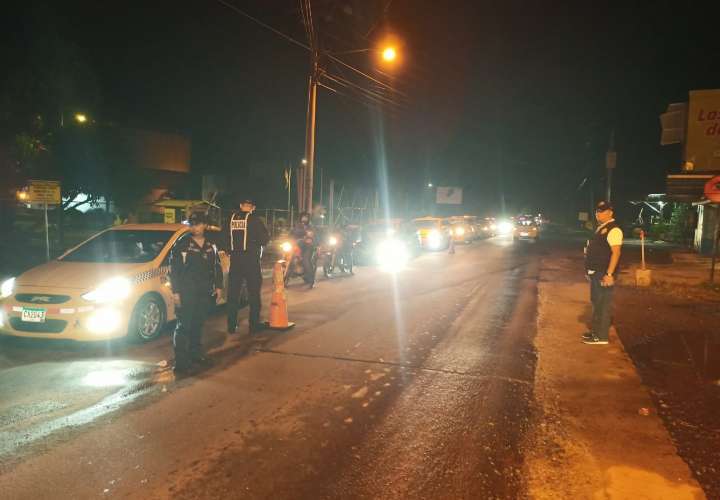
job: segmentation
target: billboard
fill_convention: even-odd
[[[687,137],[685,157],[686,161],[692,163],[694,171],[720,171],[720,89],[714,90],[699,90],[690,92],[688,115]]]
[[[437,187],[436,194],[436,204],[453,204],[457,205],[462,204],[462,197],[463,193],[462,188],[456,187]]]

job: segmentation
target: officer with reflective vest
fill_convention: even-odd
[[[615,281],[619,272],[619,263],[623,238],[622,229],[615,223],[613,206],[608,202],[602,200],[596,207],[595,214],[598,225],[592,238],[588,240],[585,250],[585,264],[587,276],[591,286],[592,318],[592,326],[590,331],[583,335],[583,342],[587,344],[603,345],[608,343],[609,332],[612,316],[612,304]]]
[[[229,333],[235,333],[237,329],[237,316],[240,305],[239,300],[244,281],[247,290],[249,310],[249,333],[252,334],[264,329],[260,321],[262,276],[261,271],[261,259],[263,247],[269,242],[269,233],[263,221],[254,213],[255,207],[254,201],[250,199],[244,199],[240,204],[240,211],[233,213],[228,220],[226,248],[230,255],[229,286],[227,300],[227,325]]]
[[[189,218],[190,232],[181,237],[173,249],[170,260],[170,281],[178,319],[173,340],[175,355],[174,370],[178,373],[184,373],[190,370],[194,364],[206,365],[209,361],[204,357],[201,340],[203,327],[210,308],[221,292],[223,285],[223,275],[216,246],[205,237],[207,222],[204,214],[195,213]]]

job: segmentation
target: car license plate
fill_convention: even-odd
[[[46,310],[38,308],[27,308],[23,307],[21,314],[21,320],[25,322],[41,323],[45,323],[46,314]]]
[[[529,236],[529,233],[525,232],[521,232],[520,235],[523,236]]]

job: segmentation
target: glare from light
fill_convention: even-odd
[[[3,328],[4,326],[5,321],[4,316],[5,314],[3,310],[1,308],[0,311],[0,328]]]
[[[78,123],[83,124],[87,122],[88,120],[87,116],[85,114],[81,113],[76,113],[75,115],[75,119]]]
[[[497,226],[499,233],[504,235],[509,234],[513,231],[513,224],[507,221],[502,221],[504,222],[500,222]]]
[[[428,183],[427,186],[428,188],[432,188],[433,186],[433,184],[432,183]]]
[[[307,165],[307,159],[303,158],[301,161],[301,162],[303,165]]]
[[[376,258],[380,269],[385,272],[394,273],[401,271],[406,267],[409,260],[409,253],[406,245],[400,241],[393,239],[388,239],[379,244],[376,251]]]
[[[281,244],[281,248],[283,252],[288,253],[292,250],[292,244],[289,242],[286,241]]]
[[[0,300],[8,297],[13,294],[15,283],[15,277],[5,280],[0,286]]]
[[[395,48],[393,47],[387,47],[383,50],[382,55],[383,59],[387,62],[392,62],[396,60],[397,56],[397,52]]]
[[[29,198],[29,194],[25,191],[18,191],[17,194],[17,199],[21,201],[25,201]]]
[[[88,301],[100,303],[115,302],[123,300],[129,296],[131,291],[131,282],[126,278],[120,277],[116,277],[103,282],[99,287],[83,295],[82,298]]]
[[[459,227],[455,229],[455,234],[459,236],[463,236],[465,234],[465,230],[463,227]]]
[[[107,334],[116,331],[120,325],[121,321],[121,314],[117,309],[111,308],[102,308],[91,313],[86,320],[86,326],[91,333],[98,334]]]
[[[441,235],[439,231],[434,229],[428,235],[428,245],[433,249],[439,249],[442,243],[442,239]]]
[[[330,246],[336,246],[338,242],[338,239],[334,236],[330,236],[328,241]]]
[[[82,380],[82,384],[86,386],[95,387],[114,387],[127,385],[128,380],[129,370],[125,369],[106,369],[89,372]]]

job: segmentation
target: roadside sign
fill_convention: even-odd
[[[52,205],[56,205],[61,203],[61,191],[60,182],[56,181],[42,180],[30,180],[28,191],[28,202],[33,203],[38,203]]]
[[[436,194],[436,204],[453,204],[457,205],[462,204],[463,196],[463,192],[462,188],[456,187],[437,187]]]
[[[164,209],[164,223],[168,224],[172,224],[176,223],[176,212],[175,208],[171,208],[167,207],[165,208]]]

